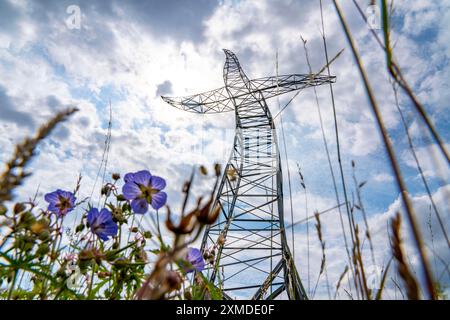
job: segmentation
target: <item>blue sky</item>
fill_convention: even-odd
[[[318,1],[261,0],[257,1],[52,1],[0,0],[0,160],[8,160],[15,142],[30,134],[56,111],[70,105],[77,105],[81,110],[71,120],[58,128],[50,138],[40,146],[39,155],[32,163],[33,176],[17,191],[17,198],[28,198],[40,186],[41,195],[56,188],[70,189],[75,185],[78,172],[84,175],[82,195],[90,195],[101,158],[108,120],[108,105],[111,100],[113,112],[112,144],[107,171],[124,173],[144,168],[167,178],[170,205],[179,209],[181,183],[189,176],[192,166],[226,161],[232,143],[234,124],[233,114],[195,115],[171,108],[159,98],[159,94],[179,96],[197,93],[222,86],[223,48],[234,50],[249,78],[275,75],[275,56],[278,50],[280,74],[308,72],[300,34],[306,39],[313,69],[318,70],[325,62],[320,31],[320,14]],[[351,160],[355,160],[357,180],[367,182],[363,189],[363,201],[369,215],[380,266],[387,262],[386,223],[399,207],[398,192],[355,65],[331,3],[324,1],[324,17],[330,56],[345,48],[344,54],[330,67],[337,80],[334,86],[345,177],[354,194]],[[395,1],[394,31],[392,35],[399,63],[447,145],[450,138],[449,121],[450,1],[420,0],[411,5],[406,1]],[[284,161],[284,173],[288,165],[291,170],[295,221],[305,216],[305,199],[296,174],[296,163],[300,163],[308,188],[308,214],[333,207],[336,202],[324,151],[313,91],[305,90],[300,93],[282,114],[289,161]],[[421,222],[424,236],[447,263],[450,257],[433,215],[431,219],[434,233],[433,244],[427,225],[429,203],[412,159],[384,67],[384,56],[351,1],[340,1],[357,42],[373,86]],[[450,170],[442,157],[432,158],[434,146],[406,97],[400,93],[400,104],[407,117],[409,129],[435,198],[450,230],[448,203]],[[332,287],[345,267],[337,210],[324,217],[324,233],[329,239],[329,281]],[[319,87],[317,91],[334,168],[337,174],[336,149],[329,87]],[[303,280],[308,276],[305,272],[305,225],[296,228],[296,260]],[[66,23],[68,5],[78,5],[81,13],[80,28],[70,29]],[[314,233],[312,237],[311,264],[316,270],[320,264],[320,252]],[[316,296],[326,298],[325,281],[321,278]],[[199,181],[197,194],[207,190],[210,181]],[[273,114],[278,113],[277,99],[271,99],[269,105]],[[413,266],[417,257],[413,246],[408,248]],[[279,103],[283,107],[292,96],[284,96]],[[440,275],[443,266],[437,264],[435,272]],[[203,145],[203,152],[197,152],[194,145]],[[364,10],[369,1],[358,1]],[[290,222],[290,212],[286,212],[286,220]],[[436,161],[442,169],[438,173]],[[448,285],[448,275],[443,281]]]

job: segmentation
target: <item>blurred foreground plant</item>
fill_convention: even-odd
[[[25,171],[25,167],[34,154],[37,144],[48,135],[57,124],[77,110],[69,109],[58,114],[46,124],[40,128],[36,137],[18,144],[12,159],[7,163],[5,172],[0,177],[0,297],[10,299],[144,299],[200,298],[197,293],[210,286],[201,274],[205,266],[203,255],[198,249],[191,247],[202,232],[205,225],[213,223],[220,210],[212,209],[213,199],[220,174],[219,164],[214,167],[215,184],[208,200],[204,204],[200,196],[193,210],[185,214],[195,172],[183,188],[184,200],[180,221],[178,225],[173,222],[170,209],[167,204],[167,222],[168,236],[173,235],[173,245],[166,244],[161,229],[158,210],[166,205],[168,195],[162,190],[166,187],[166,181],[146,170],[126,174],[120,194],[120,174],[112,174],[112,181],[101,186],[99,203],[95,208],[90,198],[77,202],[81,183],[81,175],[73,192],[60,189],[45,194],[44,198],[48,206],[44,209],[37,205],[36,197],[28,202],[5,203],[13,199],[12,192],[30,173]],[[188,275],[195,272],[195,283],[188,282]],[[207,176],[207,169],[201,166],[200,171],[203,176]],[[152,261],[149,255],[154,255],[157,261]],[[83,214],[78,218],[79,210]],[[209,297],[218,297],[211,293]],[[73,224],[73,231],[68,225]]]

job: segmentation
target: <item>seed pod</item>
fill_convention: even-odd
[[[38,235],[44,231],[47,230],[48,226],[40,220],[31,225],[30,230],[33,233],[37,235]]]
[[[25,228],[29,228],[30,226],[36,222],[36,218],[34,216],[31,212],[27,211],[28,212],[24,212],[21,216],[20,221],[19,223],[23,225]]]
[[[38,248],[36,252],[37,255],[42,256],[46,255],[50,250],[49,245],[46,243],[41,243]]]
[[[226,240],[225,236],[222,234],[221,234],[218,239],[217,241],[218,245],[222,245],[220,246],[224,245],[224,244]]]
[[[49,230],[44,230],[40,232],[38,237],[40,241],[45,241],[49,240],[50,236],[50,234]]]
[[[145,231],[143,234],[144,238],[149,239],[153,238],[152,237],[152,233],[149,231]]]
[[[113,250],[109,251],[108,250],[105,254],[105,259],[110,262],[111,262],[117,259],[117,252]],[[116,243],[113,244],[113,248],[114,250],[114,246],[115,244],[117,248],[118,246],[118,244]]]
[[[75,230],[76,233],[82,232],[84,230],[85,226],[82,222],[81,224],[78,225]]]
[[[117,269],[122,269],[126,268],[129,264],[129,260],[125,258],[120,258],[116,260],[115,260],[113,264]],[[125,275],[124,276],[125,278]]]

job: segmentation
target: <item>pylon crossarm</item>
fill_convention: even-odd
[[[233,111],[234,109],[234,105],[230,99],[225,87],[222,87],[217,89],[193,95],[181,97],[168,97],[162,96],[162,99],[174,107],[186,111],[196,113],[219,113]]]
[[[299,90],[313,86],[318,86],[330,83],[335,83],[336,77],[332,76],[309,74],[291,74],[287,75],[272,76],[250,80],[255,90],[260,91],[264,94],[264,98],[267,99],[293,91]]]
[[[281,75],[277,77],[266,77],[254,79],[249,81],[251,83],[250,90],[246,88],[239,94],[234,94],[233,98],[238,98],[259,93],[264,93],[264,98],[267,99],[289,92],[299,90],[313,86],[318,86],[323,84],[335,82],[335,76],[330,76],[307,74],[292,74],[288,75]],[[163,100],[173,106],[184,111],[196,113],[220,113],[234,111],[234,106],[225,86],[217,89],[208,91],[198,94],[181,97],[168,97],[162,96]]]

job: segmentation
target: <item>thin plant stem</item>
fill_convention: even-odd
[[[370,105],[375,116],[378,127],[381,134],[384,145],[387,152],[392,169],[394,172],[398,189],[399,189],[409,223],[411,227],[415,244],[419,253],[426,281],[429,297],[434,300],[436,297],[433,278],[430,269],[426,252],[424,248],[423,242],[416,219],[413,207],[396,158],[391,141],[390,140],[381,115],[370,84],[358,52],[355,45],[346,21],[339,6],[335,0],[332,1],[335,7],[347,39],[352,50],[353,55],[364,84],[365,89],[369,99]]]

